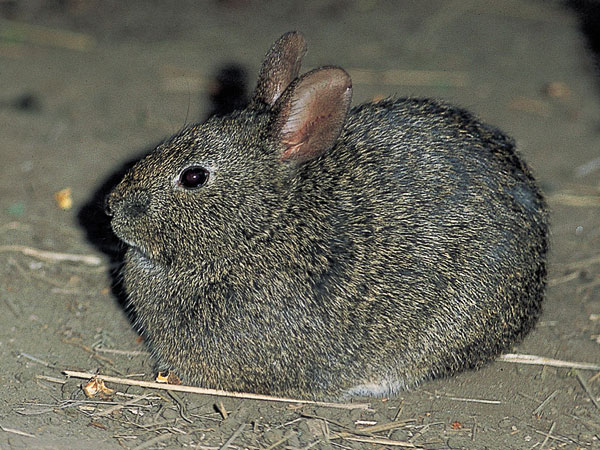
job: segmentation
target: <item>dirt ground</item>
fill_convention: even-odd
[[[600,100],[598,77],[574,12],[555,1],[409,1],[357,0],[261,1],[228,0],[159,2],[82,0],[50,1],[0,1],[0,305],[0,448],[342,448],[509,449],[600,448],[600,371],[528,365],[497,361],[484,369],[430,382],[390,399],[356,398],[353,403],[370,403],[369,409],[342,409],[201,396],[106,383],[118,392],[108,399],[86,398],[80,387],[85,380],[64,377],[65,368],[152,381],[153,368],[114,288],[113,268],[118,252],[101,211],[101,195],[118,177],[122,167],[189,122],[202,121],[211,110],[216,74],[232,62],[246,69],[252,88],[261,59],[272,42],[284,32],[295,28],[305,33],[309,46],[304,69],[333,63],[349,70],[354,79],[354,104],[393,94],[442,98],[461,105],[514,136],[541,183],[552,210],[552,248],[547,299],[540,323],[514,351],[562,360],[600,364]],[[73,207],[60,210],[53,194],[71,187]],[[56,253],[92,256],[100,260],[57,261]]]

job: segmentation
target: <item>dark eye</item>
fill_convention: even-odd
[[[208,180],[209,176],[209,171],[202,167],[191,167],[184,170],[180,175],[179,182],[184,188],[188,189],[192,189],[200,187],[205,184]]]

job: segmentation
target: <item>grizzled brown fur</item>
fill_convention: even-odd
[[[548,231],[546,206],[535,180],[508,137],[462,110],[433,100],[401,99],[364,104],[349,110],[352,82],[340,68],[327,67],[297,76],[306,45],[300,33],[288,33],[275,43],[266,58],[250,108],[185,129],[137,164],[108,198],[114,232],[129,246],[123,272],[126,289],[141,329],[159,368],[175,370],[183,381],[207,387],[312,398],[333,398],[351,394],[387,395],[429,378],[480,365],[507,349],[532,328],[539,314],[545,286]],[[190,167],[209,176],[202,185],[189,187],[183,179]]]

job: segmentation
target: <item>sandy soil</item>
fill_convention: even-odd
[[[460,104],[513,135],[544,188],[552,210],[552,247],[548,294],[540,324],[514,351],[559,359],[600,364],[600,102],[597,80],[574,14],[555,2],[498,0],[489,2],[451,1],[390,2],[371,0],[129,2],[88,0],[55,2],[0,2],[0,38],[0,325],[0,448],[219,448],[234,436],[229,448],[391,448],[394,444],[429,449],[505,449],[600,448],[600,380],[594,371],[496,362],[483,369],[431,382],[391,399],[354,399],[370,403],[370,410],[347,410],[161,392],[108,383],[119,392],[109,400],[87,399],[80,389],[83,380],[64,377],[62,370],[70,368],[147,380],[153,379],[153,369],[114,289],[111,272],[117,251],[101,211],[101,193],[117,179],[122,167],[189,122],[203,120],[211,109],[210,94],[216,72],[231,62],[248,69],[251,87],[264,52],[279,35],[293,28],[304,32],[310,45],[304,68],[337,63],[354,74],[354,104],[390,94],[438,97]],[[99,257],[101,264],[50,260],[23,252],[23,248]],[[71,187],[73,208],[60,210],[53,193]],[[122,406],[110,413],[106,411],[115,401]]]

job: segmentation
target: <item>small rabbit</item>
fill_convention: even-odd
[[[340,398],[352,395],[389,395],[430,378],[482,365],[521,339],[537,321],[545,288],[549,217],[541,192],[510,138],[463,110],[430,99],[388,99],[350,109],[352,87],[349,75],[339,67],[323,67],[298,76],[306,45],[300,32],[283,34],[267,54],[249,107],[183,130],[135,165],[106,199],[113,232],[128,245],[123,272],[125,289],[137,316],[137,323],[159,369],[175,371],[185,382],[213,388],[309,398]]]

